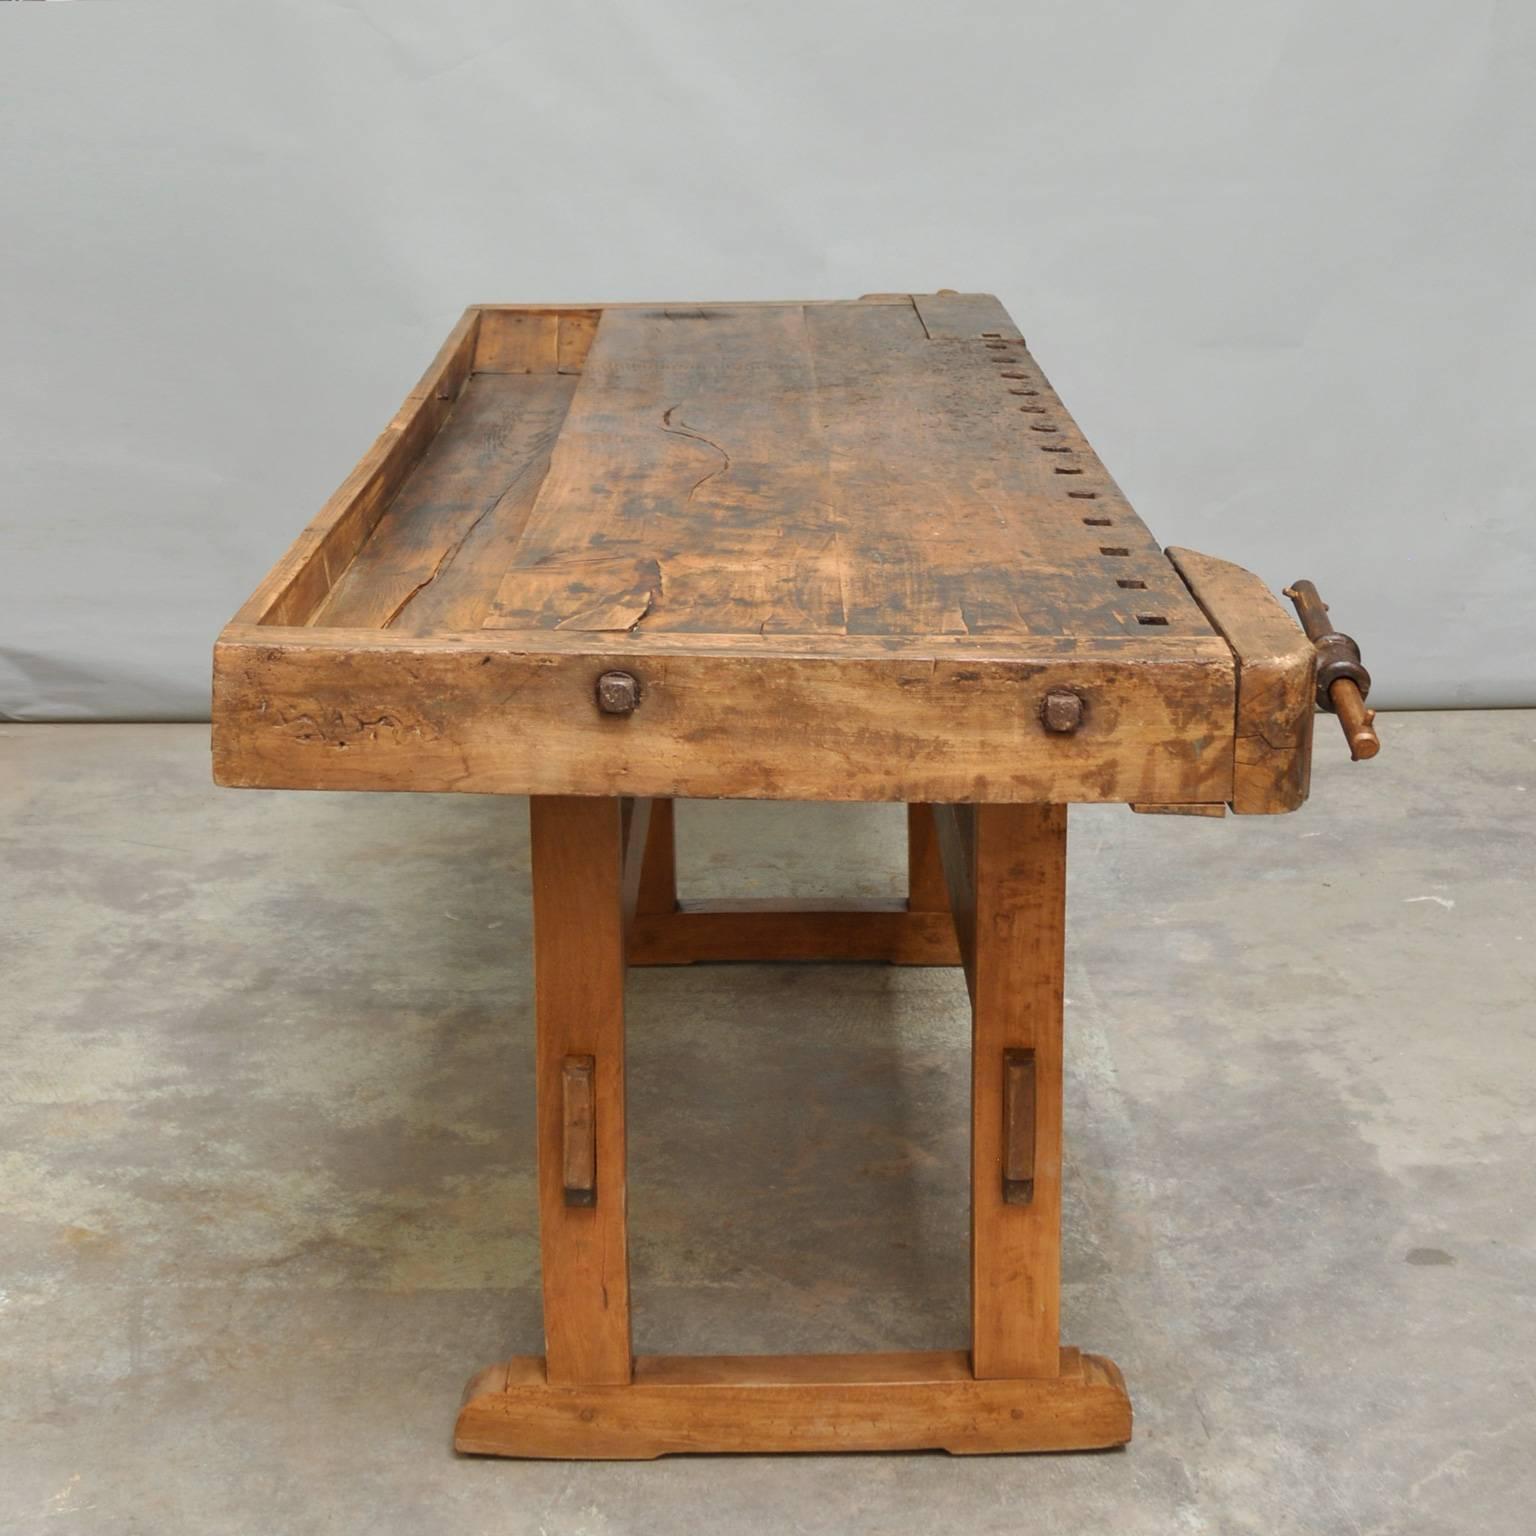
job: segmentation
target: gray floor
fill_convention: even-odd
[[[1331,725],[1320,729],[1314,801],[1297,817],[1215,821],[1073,811],[1065,1337],[1118,1359],[1137,1403],[1136,1439],[1128,1452],[1060,1457],[677,1458],[649,1464],[539,1464],[454,1458],[447,1439],[462,1381],[479,1364],[541,1347],[532,1156],[525,807],[488,798],[234,793],[208,783],[205,730],[175,726],[0,727],[0,1072],[0,1530],[23,1532],[666,1532],[692,1524],[717,1532],[1527,1533],[1536,1519],[1536,1039],[1535,714],[1395,716],[1377,763],[1352,768]],[[957,1344],[965,1338],[966,1002],[957,973],[867,968],[718,967],[636,974],[631,986],[632,1225],[638,1344],[647,1351],[827,1350]],[[899,810],[689,804],[680,813],[685,885],[694,893],[884,893],[900,888]]]

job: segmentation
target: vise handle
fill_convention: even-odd
[[[1361,660],[1359,647],[1352,637],[1334,630],[1328,615],[1328,607],[1311,581],[1299,581],[1283,590],[1296,608],[1302,627],[1317,651],[1317,706],[1338,716],[1354,761],[1372,758],[1381,750],[1374,724],[1375,713],[1364,705],[1372,682]]]

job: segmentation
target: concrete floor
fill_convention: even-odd
[[[1380,760],[1352,768],[1332,727],[1320,727],[1313,803],[1293,818],[1211,821],[1078,809],[1072,821],[1065,1337],[1120,1363],[1137,1404],[1136,1440],[1126,1453],[1047,1457],[676,1458],[648,1464],[540,1464],[454,1458],[447,1440],[461,1385],[475,1366],[541,1346],[534,1202],[526,810],[495,798],[231,793],[209,784],[204,729],[178,726],[0,726],[0,1073],[0,1530],[8,1532],[669,1532],[695,1523],[712,1532],[1528,1533],[1536,1519],[1536,853],[1536,714],[1511,712],[1388,718]],[[646,1351],[828,1350],[952,1345],[965,1340],[966,1005],[957,972],[854,968],[717,967],[636,974],[631,985],[632,1230],[637,1342]],[[900,810],[688,804],[679,812],[685,885],[692,893],[894,893],[903,862]]]

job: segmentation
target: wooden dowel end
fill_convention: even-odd
[[[1380,749],[1380,741],[1374,727],[1375,712],[1367,707],[1358,687],[1349,679],[1341,679],[1331,684],[1329,697],[1349,745],[1352,759],[1356,761],[1367,760],[1376,756]]]

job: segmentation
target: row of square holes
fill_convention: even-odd
[[[1003,370],[1000,376],[1009,382],[1009,392],[1017,396],[1034,397],[1039,394],[1027,373],[1012,368]],[[999,333],[982,333],[986,346],[993,351],[1006,351],[1009,344]],[[1136,617],[1138,624],[1146,626],[1166,626],[1169,621],[1165,615],[1138,613]],[[1112,527],[1113,519],[1101,515],[1082,518],[1083,525],[1090,527]],[[1126,547],[1100,546],[1100,555],[1106,557],[1128,557],[1130,552]],[[1129,590],[1145,590],[1147,583],[1138,579],[1117,579],[1117,587]],[[1072,490],[1067,493],[1071,499],[1096,500],[1099,492]],[[1047,408],[1043,404],[1030,403],[1018,407],[1025,414],[1044,414]],[[1030,429],[1043,434],[1055,434],[1060,429],[1052,423],[1036,423]],[[1056,475],[1080,475],[1084,471],[1079,467],[1058,466],[1053,470]],[[1068,445],[1041,444],[1043,452],[1067,453],[1072,451]],[[1006,357],[996,361],[1012,363],[1020,360]]]

